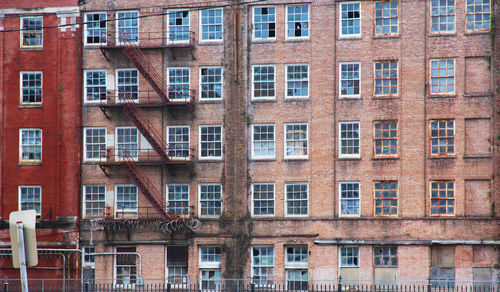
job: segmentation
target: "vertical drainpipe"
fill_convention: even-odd
[[[236,94],[238,91],[233,89],[238,85],[238,63],[238,49],[237,45],[238,35],[238,13],[239,6],[235,6],[233,10],[233,77],[232,94],[231,98],[240,98],[239,94]],[[236,199],[238,192],[238,163],[234,163],[233,167],[233,192],[232,196],[233,220],[233,227],[232,225],[233,233],[233,245],[236,238],[237,232]],[[238,143],[234,143],[234,150],[233,154],[235,159],[235,162],[239,160],[236,158],[238,151]],[[237,251],[234,246],[232,250],[233,254],[233,258],[237,258]],[[234,266],[230,268],[233,270],[233,278],[234,276],[235,268]],[[235,135],[236,131],[232,134]],[[237,275],[240,277],[242,275]]]
[[[424,160],[423,164],[424,168],[424,217],[428,217],[428,212],[430,211],[428,207],[428,191],[427,172],[426,174],[427,166],[427,154],[428,156],[427,149],[428,137],[427,116],[426,105],[427,99],[428,85],[429,77],[428,79],[427,60],[427,31],[428,23],[427,25],[428,17],[427,15],[428,11],[427,7],[428,3],[424,1],[424,53],[424,90],[423,95],[424,105],[423,110],[424,118],[423,116],[424,134]]]

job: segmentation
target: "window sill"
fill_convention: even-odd
[[[383,160],[399,160],[400,158],[396,156],[391,157],[389,156],[385,157],[372,157],[372,160],[380,160],[378,161]]]
[[[438,95],[434,94],[430,94],[426,96],[428,97],[427,98],[437,99],[444,98],[455,98],[458,96],[455,94],[444,94]]]
[[[489,35],[490,31],[491,30],[482,30],[480,31],[467,31],[463,34],[467,36],[480,35]]]
[[[339,96],[339,100],[360,100],[362,99],[361,96]]]
[[[202,163],[220,163],[225,161],[221,158],[212,158],[214,159],[206,158],[201,158],[197,160],[197,162]]]
[[[224,44],[223,40],[222,39],[220,40],[212,40],[200,41],[198,42],[198,46],[219,46]]]
[[[307,161],[310,159],[307,157],[302,158],[300,157],[293,157],[289,158],[285,158],[284,157],[283,162],[302,162]]]
[[[295,43],[306,42],[310,42],[310,38],[308,37],[301,38],[297,37],[298,38],[289,37],[291,38],[286,38],[284,42],[285,43]]]
[[[370,99],[375,100],[392,100],[399,99],[399,96],[374,96]]]
[[[224,100],[222,99],[217,99],[209,100],[203,99],[199,99],[199,104],[223,104],[224,102]]]
[[[25,108],[43,108],[43,104],[41,103],[36,103],[30,104],[24,103],[26,104],[19,104],[18,108],[22,109]]]
[[[275,43],[277,42],[276,38],[270,38],[268,39],[252,39],[252,43],[257,44]]]
[[[259,103],[267,103],[276,102],[276,99],[274,98],[271,99],[271,98],[267,99],[252,99],[251,102],[254,103],[252,102]]]
[[[338,157],[337,161],[338,160],[343,161],[360,161],[362,160],[361,157]]]
[[[428,35],[430,37],[451,37],[449,36],[453,37],[457,36],[456,32],[450,32],[436,33],[438,32],[434,33],[430,32]]]
[[[379,35],[375,35],[374,34],[373,39],[399,39],[400,35],[398,34],[381,34]]]
[[[493,93],[491,92],[485,92],[483,93],[467,93],[463,94],[463,97],[469,98],[480,97],[493,97]]]
[[[339,40],[341,41],[346,40],[361,40],[362,38],[362,36],[360,35],[340,35],[338,39]]]
[[[274,158],[252,158],[251,157],[250,162],[273,162],[277,160]]]
[[[454,155],[445,155],[439,156],[435,155],[437,156],[428,156],[428,159],[439,159],[437,160],[442,159],[456,159],[456,156]]]
[[[284,101],[287,102],[300,102],[309,101],[309,96],[304,96],[306,97],[285,97]]]
[[[18,162],[18,166],[41,166],[42,164],[43,163],[39,160],[34,160],[36,161],[20,161]]]
[[[464,155],[463,158],[466,159],[491,159],[492,157],[492,155],[490,154],[485,154],[481,155]]]
[[[339,215],[338,218],[343,219],[359,219],[360,217],[360,215],[358,214],[356,215]]]
[[[20,51],[43,51],[43,46],[39,46],[37,47],[20,47]]]

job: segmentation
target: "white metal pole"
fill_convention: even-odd
[[[24,292],[28,292],[28,284],[27,275],[26,262],[25,245],[24,240],[23,223],[21,222],[16,222],[17,226],[18,239],[19,257],[20,267],[20,271],[22,290]]]

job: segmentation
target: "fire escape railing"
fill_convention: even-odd
[[[167,151],[166,143],[160,134],[155,128],[151,122],[140,108],[127,92],[123,92],[124,106],[124,112],[135,125],[139,131],[150,144],[153,149],[158,153],[163,160],[167,163],[170,161]]]
[[[124,169],[131,180],[132,180],[142,193],[148,200],[164,221],[166,221],[177,218],[175,215],[169,215],[167,211],[167,204],[160,193],[146,176],[142,173],[132,157],[125,153],[122,157],[122,164]]]

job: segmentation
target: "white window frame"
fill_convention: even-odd
[[[198,248],[199,269],[220,269],[221,265],[221,261],[203,261],[202,258],[202,249],[205,248],[212,248],[219,249],[219,256],[222,257],[222,251],[220,247],[219,246],[205,245],[200,245]]]
[[[284,159],[289,159],[293,160],[300,159],[306,160],[309,159],[309,150],[310,146],[309,139],[309,127],[308,123],[285,123],[284,126],[284,133],[283,137],[284,141]],[[306,127],[306,140],[305,140],[307,144],[306,153],[305,155],[288,155],[287,152],[287,126],[293,126],[296,125],[301,126],[305,125]],[[302,141],[304,140],[298,140],[300,141],[298,142]]]
[[[43,20],[43,16],[39,15],[35,15],[31,16],[24,16],[20,17],[20,47],[23,48],[43,48],[44,43],[43,40],[44,39],[43,32],[44,28]],[[29,18],[38,18],[42,19],[42,25],[41,32],[40,32],[42,36],[41,39],[41,44],[39,45],[24,45],[24,35],[25,33],[29,34],[29,30],[27,33],[23,28],[23,20]]]
[[[251,127],[251,158],[255,160],[262,160],[275,159],[276,155],[276,128],[274,124],[252,124]],[[254,144],[255,142],[254,137],[255,131],[254,133],[255,127],[261,127],[263,126],[272,126],[273,128],[273,150],[274,154],[271,156],[259,156],[255,155],[255,149]]]
[[[429,95],[434,96],[439,96],[454,95],[456,94],[457,86],[456,62],[456,58],[437,58],[433,59],[429,59],[429,75],[428,80],[429,84],[428,88],[429,92]],[[444,92],[433,92],[432,89],[432,78],[444,78],[446,77],[438,76],[433,76],[432,73],[433,68],[432,67],[432,62],[435,61],[446,61],[446,62],[450,61],[451,59],[453,62],[453,92],[446,91]],[[437,67],[440,68],[442,67]],[[448,76],[450,75],[445,75]]]
[[[361,142],[361,126],[360,121],[342,121],[338,123],[338,137],[339,141],[338,148],[339,158],[360,158],[361,156],[362,145]],[[359,139],[358,137],[359,143],[358,147],[359,149],[359,153],[355,154],[346,154],[342,153],[342,135],[341,126],[344,124],[358,124],[358,133]]]
[[[348,245],[350,246],[339,246],[338,251],[338,258],[339,264],[338,262],[339,268],[358,268],[362,265],[360,265],[361,255],[361,251],[360,246],[352,246]],[[343,248],[357,248],[357,257],[358,261],[357,265],[343,265],[342,263],[342,259],[341,252]]]
[[[170,245],[166,245],[165,248],[164,260],[165,262],[165,284],[166,286],[170,282],[172,287],[174,287],[183,289],[187,289],[190,284],[189,282],[188,263],[186,263],[186,266],[173,266],[175,265],[169,266],[168,263],[168,247],[172,248],[174,246]],[[186,272],[185,276],[181,274],[181,282],[183,283],[172,283],[170,281],[169,269],[171,269],[171,267],[175,269],[176,268],[184,267],[186,268]],[[189,261],[189,252],[185,255],[187,255],[187,261]],[[178,247],[184,247],[187,249],[189,248],[186,246],[175,246]]]
[[[114,156],[115,154],[115,160],[119,160],[120,161],[123,159],[121,154],[119,153],[118,144],[118,136],[119,138],[118,131],[120,129],[135,129],[137,132],[137,149],[131,151],[136,153],[136,155],[130,155],[133,160],[138,160],[140,150],[140,145],[141,135],[139,131],[136,127],[130,126],[132,127],[115,127],[115,151]]]
[[[19,129],[19,162],[22,163],[41,163],[43,158],[43,130],[38,128],[23,128]],[[26,145],[22,145],[22,135],[23,131],[40,131],[40,159],[23,159],[22,157],[24,152],[23,151],[22,147]],[[30,146],[34,145],[37,147],[38,144],[29,144],[25,146],[32,145]]]
[[[199,67],[199,97],[200,101],[207,101],[222,100],[224,96],[224,72],[223,67],[219,66],[202,66],[204,67]],[[205,69],[220,69],[221,71],[220,77],[221,79],[220,83],[221,89],[221,97],[219,98],[203,98],[202,95],[202,85],[207,84],[219,84],[217,83],[202,83],[202,70]]]
[[[139,85],[140,83],[139,78],[140,72],[135,68],[121,68],[115,70],[115,86],[116,90],[115,97],[115,102],[118,103],[123,102],[121,103],[126,102],[124,98],[120,98],[120,89],[118,89],[122,86],[137,86],[137,92],[128,92],[127,90],[127,93],[133,101],[138,102],[139,100],[139,95],[140,89]],[[119,72],[123,72],[121,71],[135,71],[137,75],[137,82],[135,83],[120,84],[119,81]],[[136,95],[135,97],[133,96]]]
[[[360,217],[361,211],[361,202],[362,204],[361,198],[362,194],[361,193],[361,183],[358,181],[339,181],[338,184],[338,196],[339,200],[338,207],[339,217]],[[358,213],[356,214],[343,214],[342,211],[342,199],[343,201],[342,194],[342,184],[357,184],[358,186]],[[353,199],[344,199],[347,200],[355,200]]]
[[[251,91],[252,100],[275,100],[276,98],[276,66],[273,64],[255,64],[257,65],[252,65],[252,93]],[[259,97],[255,97],[255,67],[273,67],[274,71],[273,76],[274,90],[274,94],[273,96]]]
[[[432,19],[434,16],[432,12],[432,10],[434,7],[432,3],[432,0],[430,0],[429,3],[429,14],[430,12],[429,18],[430,16],[429,22],[430,28],[429,30],[431,34],[454,34],[456,31],[456,25],[457,19],[456,21],[457,15],[457,8],[456,10],[457,4],[455,0],[453,0],[453,30],[447,30],[449,29],[443,30],[439,29],[435,31],[433,29],[433,24]],[[446,3],[446,10],[450,7]],[[446,14],[446,18],[447,17],[451,16],[451,14]],[[438,10],[443,6],[439,5],[438,5]],[[438,12],[437,17],[441,17],[439,13]],[[448,28],[448,23],[447,21],[446,27]],[[438,22],[439,24],[442,22]]]
[[[352,98],[357,99],[361,98],[362,86],[362,73],[361,62],[339,62],[339,71],[338,76],[339,80],[338,89],[339,98]],[[342,80],[343,82],[342,75],[342,65],[350,65],[350,64],[354,65],[358,65],[359,85],[359,93],[357,94],[342,94]],[[351,80],[356,80],[354,79],[348,79]]]
[[[107,89],[108,85],[107,76],[107,72],[108,71],[99,69],[97,70],[84,70],[83,77],[84,91],[84,95],[83,102],[87,104],[94,103],[107,103]],[[104,99],[100,98],[99,100],[88,100],[88,95],[89,95],[88,91],[88,87],[90,87],[87,83],[87,73],[92,73],[90,72],[100,73],[104,73],[104,79],[105,83],[104,86],[106,89],[105,93],[105,97]],[[91,86],[94,87],[99,87],[97,86]]]
[[[285,217],[308,217],[310,213],[310,204],[309,183],[307,182],[289,182],[284,184],[284,203]],[[287,186],[289,186],[290,185],[305,185],[307,190],[306,189],[307,213],[305,214],[289,214],[288,211],[287,204],[289,201],[287,197]],[[299,200],[302,201],[303,199]]]
[[[127,285],[121,284],[117,284],[117,266],[116,268],[117,262],[117,258],[121,253],[122,255],[121,251],[118,255],[118,248],[126,248],[130,246],[115,246],[113,250],[114,250],[115,254],[113,257],[113,284],[114,288],[135,288],[136,284],[137,284],[138,276],[140,276],[141,275],[137,275],[138,270],[137,267],[137,248],[138,247],[134,246],[136,255],[134,255],[136,272],[136,282]],[[126,255],[131,256],[133,255],[126,253],[125,252]]]
[[[19,82],[20,96],[20,104],[23,105],[29,105],[38,106],[42,104],[43,102],[43,72],[41,71],[21,71],[20,74]],[[24,80],[23,75],[25,74],[40,74],[40,82],[41,98],[40,96],[41,101],[39,102],[24,102],[23,99],[23,89],[33,89],[37,87],[24,87],[23,84]]]
[[[221,184],[215,183],[201,183],[199,184],[198,185],[198,216],[201,218],[219,218],[224,210],[223,206],[224,198],[223,187]],[[221,214],[217,215],[202,215],[201,212],[202,207],[201,206],[201,201],[202,203],[201,196],[201,186],[203,185],[207,186],[212,185],[216,185],[220,186],[221,192],[220,196],[221,208]]]
[[[96,253],[95,248],[95,246],[82,246],[82,266],[84,267],[88,267],[95,268],[95,255],[88,255],[91,254]],[[93,257],[94,257],[94,262],[86,261],[85,258],[86,256]],[[86,249],[94,249],[94,251],[92,252],[86,252]]]
[[[82,211],[82,218],[97,218],[98,216],[96,217],[92,216],[88,216],[86,212],[87,212],[86,204],[87,202],[86,198],[87,190],[86,192],[86,187],[94,187],[92,186],[99,187],[104,187],[104,201],[103,216],[106,211],[106,199],[107,195],[106,186],[105,184],[84,184],[86,185],[82,185],[82,198],[83,202]]]
[[[97,46],[102,45],[107,43],[107,13],[104,11],[94,11],[92,12],[88,12],[84,14],[84,23],[85,21],[84,28],[83,32],[84,34],[84,45],[87,46]],[[104,14],[104,19],[99,21],[100,22],[104,21],[105,23],[105,27],[104,29],[100,28],[98,29],[92,28],[92,30],[104,30],[104,34],[103,33],[100,37],[100,42],[98,43],[88,43],[87,40],[88,34],[87,29],[88,31],[88,25],[90,22],[95,23],[98,21],[88,21],[87,18],[88,15],[94,15],[96,14],[100,14],[98,15]],[[102,35],[104,35],[104,40],[103,39]]]
[[[251,246],[251,276],[252,282],[253,282],[256,275],[254,273],[254,268],[271,268],[271,266],[273,270],[273,274],[271,277],[267,278],[266,282],[270,282],[273,283],[273,284],[269,285],[268,284],[264,285],[260,284],[261,279],[259,279],[259,282],[255,284],[257,285],[255,286],[264,287],[274,287],[274,278],[275,278],[276,274],[276,269],[275,262],[276,264],[275,255],[276,255],[274,246],[272,245],[254,245],[256,246]],[[273,254],[273,261],[272,266],[270,265],[264,265],[254,266],[254,260],[253,262],[254,256],[254,248],[272,248]]]
[[[22,208],[22,194],[21,189],[24,188],[31,188],[35,189],[36,188],[40,190],[40,198],[39,202],[37,202],[33,201],[32,204],[39,204],[40,206],[40,212],[36,211],[36,207],[35,209],[36,213],[37,216],[41,216],[42,210],[42,186],[40,185],[19,185],[18,188],[18,210],[20,211],[24,210]],[[28,210],[33,210],[31,209],[25,209]]]
[[[284,246],[285,250],[284,254],[285,262],[285,269],[308,269],[308,265],[309,255],[308,256],[309,249],[307,245],[286,245]],[[307,258],[305,262],[300,261],[302,262],[289,261],[288,258],[288,248],[303,248],[305,247],[306,249],[306,256]]]
[[[252,9],[252,16],[251,20],[252,24],[252,41],[276,41],[277,27],[277,6],[271,5],[265,5],[263,6],[253,6]],[[255,34],[255,17],[256,15],[255,10],[259,8],[274,8],[274,18],[275,18],[274,22],[275,26],[274,30],[275,32],[275,36],[273,37],[266,37],[268,38],[260,37],[256,37]]]
[[[305,63],[301,63],[303,64],[286,64],[285,67],[285,90],[286,94],[285,95],[285,99],[308,99],[310,95],[310,81],[309,64]],[[306,66],[307,70],[307,95],[300,95],[296,96],[292,95],[288,95],[288,82],[302,82],[297,80],[292,80],[292,81],[288,79],[288,71],[290,66]]]
[[[199,25],[200,43],[216,43],[223,42],[224,34],[224,12],[223,8],[207,8],[209,9],[204,9],[199,11]],[[210,10],[220,10],[221,12],[221,24],[220,22],[221,30],[221,38],[219,39],[203,39],[203,27],[204,25],[202,22],[203,17],[202,14],[203,11],[208,11]],[[204,24],[209,26],[215,26],[220,24]]]
[[[362,6],[360,1],[347,1],[345,2],[339,2],[339,21],[339,39],[346,39],[353,38],[357,39],[361,38],[362,34]],[[359,4],[359,14],[360,12],[359,19],[359,28],[360,32],[357,34],[343,34],[342,31],[342,6],[349,4]]]
[[[167,149],[167,154],[171,160],[190,160],[191,152],[190,146],[191,148],[190,139],[190,126],[188,125],[180,125],[176,126],[172,125],[173,126],[167,126],[166,129]],[[170,154],[168,146],[169,146],[169,131],[170,129],[174,129],[176,128],[187,128],[188,132],[187,130],[188,140],[187,139],[188,148],[188,156],[186,157],[182,157],[170,156],[169,153]]]
[[[306,40],[310,38],[311,32],[311,21],[310,16],[311,6],[308,2],[303,4],[290,4],[285,6],[285,39],[288,40]],[[289,16],[288,8],[295,6],[307,6],[308,8],[307,14],[308,18],[307,21],[308,26],[307,28],[308,32],[308,36],[288,36],[288,26],[291,21],[288,20],[288,14]]]
[[[139,200],[138,195],[139,197],[139,191],[137,186],[133,184],[115,184],[114,187],[114,218],[119,219],[133,218],[137,218],[139,213]],[[122,209],[121,212],[122,212],[128,215],[124,217],[119,217],[117,216],[118,208],[118,187],[135,187],[136,191],[136,203],[137,207],[135,209],[129,208]],[[133,216],[129,216],[130,213]]]
[[[166,202],[167,204],[166,208],[168,213],[170,214],[184,216],[189,216],[190,206],[190,186],[189,184],[185,184],[179,183],[181,184],[173,183],[171,184],[166,184],[166,188],[165,192],[166,196]],[[170,203],[169,196],[170,192],[169,191],[169,186],[187,186],[187,203],[187,207],[184,207],[187,209],[187,213],[185,214],[171,213],[171,211],[169,207],[169,201]],[[186,200],[175,200],[173,201],[181,202],[186,201]],[[172,207],[175,208],[185,208],[183,207]]]
[[[83,130],[83,160],[86,161],[98,161],[107,160],[107,146],[108,148],[107,141],[107,128],[105,127],[84,127]],[[87,147],[87,130],[102,130],[103,128],[105,132],[104,135],[105,142],[104,140],[105,152],[106,152],[104,157],[100,158],[87,158],[87,152],[88,154]],[[98,145],[96,144],[91,144],[94,145]]]
[[[191,41],[191,11],[188,9],[170,9],[167,11],[166,24],[167,27],[166,32],[166,40],[168,44],[177,44],[190,43]],[[188,39],[186,40],[175,40],[176,36],[174,34],[174,39],[173,41],[170,37],[170,27],[171,29],[169,22],[171,16],[178,12],[184,12],[184,11],[188,13],[187,17],[188,21],[188,31],[183,33],[188,33]],[[201,23],[201,18],[199,22]],[[179,33],[178,31],[175,33]]]
[[[169,94],[173,94],[173,97],[169,97],[170,101],[175,102],[182,102],[189,101],[191,97],[191,69],[188,67],[167,67],[166,70],[166,82],[169,93]],[[177,85],[186,85],[186,83],[171,83],[170,80],[170,70],[187,70],[188,74],[188,79],[187,86],[188,84],[187,93],[187,97],[182,95],[181,96],[180,98],[177,98],[175,92],[178,90],[172,89],[169,88],[174,87]]]
[[[130,41],[135,44],[139,44],[140,36],[140,15],[138,10],[119,10],[121,11],[116,11],[116,15],[115,19],[116,25],[115,32],[115,36],[116,44],[123,44],[125,43],[120,41],[120,32],[119,23],[120,21],[119,14],[124,13],[137,13],[137,41]],[[128,16],[127,18],[123,20],[127,21],[128,20],[132,20],[133,18],[128,19]],[[129,28],[133,28],[131,27],[126,27]]]
[[[222,160],[224,153],[223,154],[224,144],[224,130],[222,125],[200,125],[198,129],[199,129],[199,142],[198,146],[199,148],[198,155],[198,159],[201,160]],[[207,143],[206,141],[204,142],[201,139],[201,129],[205,127],[220,127],[221,133],[220,132],[221,137],[220,141],[221,145],[221,155],[219,156],[202,156],[202,143]],[[210,143],[212,142],[207,142]]]
[[[252,199],[251,204],[251,213],[252,217],[272,217],[276,216],[276,188],[274,183],[269,183],[264,182],[260,183],[252,183],[251,188]],[[254,203],[256,201],[255,196],[255,188],[253,188],[257,185],[272,185],[273,187],[273,214],[255,214],[254,209],[255,208]]]

